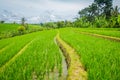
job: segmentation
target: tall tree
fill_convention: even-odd
[[[25,18],[23,17],[21,20],[23,27],[25,23]]]
[[[86,17],[87,20],[91,22],[94,21],[95,16],[98,16],[98,8],[96,3],[91,3],[93,4],[89,5],[89,7],[87,7],[78,12],[78,13],[80,16],[80,18],[85,17]]]
[[[106,14],[105,15],[107,19],[110,18],[111,14],[112,6],[113,0],[94,0],[94,2],[98,5],[100,10],[98,11],[102,11],[100,13]]]

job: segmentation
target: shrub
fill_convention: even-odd
[[[24,24],[25,30],[28,30],[29,28],[28,24],[26,23]]]
[[[19,34],[23,34],[25,30],[25,27],[24,26],[20,26],[18,29]]]

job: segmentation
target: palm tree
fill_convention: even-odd
[[[112,16],[117,17],[118,17],[120,7],[119,9],[118,6],[115,6],[115,8],[113,8],[111,12]]]

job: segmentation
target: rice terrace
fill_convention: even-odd
[[[33,0],[15,0],[11,1],[7,0],[0,0],[0,80],[120,80],[120,4],[120,0]]]

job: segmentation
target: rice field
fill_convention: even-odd
[[[66,78],[63,78],[64,69],[63,65],[64,65],[62,56],[63,56],[58,45],[56,44],[55,39],[55,38],[59,31],[59,36],[63,41],[74,49],[79,57],[80,58],[75,60],[79,60],[82,64],[84,69],[87,73],[87,76],[88,80],[119,80],[120,78],[120,56],[120,42],[112,41],[97,37],[79,33],[84,31],[88,32],[92,32],[100,34],[110,36],[114,36],[115,34],[113,35],[114,32],[118,33],[115,37],[119,37],[119,30],[119,29],[112,30],[114,29],[103,29],[105,30],[97,29],[91,29],[71,28],[63,28],[61,29],[45,30],[27,34],[19,36],[17,36],[0,40],[0,80],[70,80]],[[70,71],[69,68],[67,68],[69,72],[68,71],[68,75]],[[75,66],[77,64],[71,63]],[[67,57],[65,57],[66,61]],[[111,35],[106,35],[109,34]]]
[[[62,39],[74,48],[75,48],[75,49],[78,53],[80,57],[80,60],[83,64],[88,74],[88,80],[118,80],[120,78],[119,74],[120,68],[119,69],[120,63],[119,64],[120,60],[120,43],[118,42],[106,40],[101,38],[97,38],[92,36],[82,34],[75,32],[72,28],[70,29],[66,28],[68,29],[61,29],[60,32],[61,35],[60,35]]]
[[[42,80],[54,79],[55,76],[60,76],[61,74],[62,67],[61,64],[62,59],[60,54],[58,46],[55,44],[54,43],[54,36],[56,35],[56,31],[44,31],[35,33],[31,34],[28,34],[23,36],[11,38],[10,39],[2,40],[0,42],[3,46],[4,47],[1,47],[6,49],[2,51],[0,53],[0,80],[22,80],[20,79],[28,80],[32,80],[37,79]],[[8,45],[1,43],[4,41],[8,41]],[[52,74],[52,78],[48,76]],[[6,46],[10,46],[8,47],[6,48]],[[51,35],[48,35],[49,34]]]

